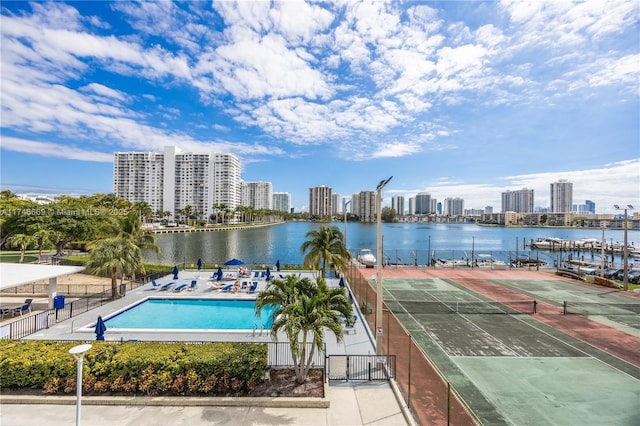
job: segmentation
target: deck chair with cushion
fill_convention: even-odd
[[[248,293],[255,293],[256,290],[258,286],[258,282],[256,281],[254,281],[250,287],[248,291]]]
[[[14,308],[13,316],[18,314],[22,316],[25,312],[31,312],[31,306],[33,299],[25,299],[25,301],[23,305],[19,307]]]
[[[180,292],[187,288],[188,285],[186,284],[181,284],[177,286],[176,286],[173,291],[176,292]]]

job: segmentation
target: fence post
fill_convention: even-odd
[[[451,405],[450,401],[451,393],[451,385],[449,381],[447,381],[447,425],[449,426],[450,424],[450,411]]]
[[[411,407],[411,357],[412,337],[410,334],[409,337],[408,360],[408,368],[407,372],[408,376],[407,391],[407,405],[410,409]]]

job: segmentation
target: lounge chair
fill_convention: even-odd
[[[254,281],[248,291],[248,293],[254,293],[256,290],[258,286],[258,282],[256,281]]]
[[[0,308],[0,319],[4,319],[4,317],[9,315],[10,313],[11,315],[12,310],[8,308]]]
[[[155,288],[159,287],[162,285],[160,284],[159,284],[154,280],[152,278],[151,283],[154,289]]]
[[[34,299],[25,299],[25,301],[23,305],[19,307],[14,308],[13,316],[14,315],[18,314],[22,316],[24,312],[31,312],[31,304],[33,300]]]
[[[226,292],[230,292],[232,289],[234,285],[235,284],[228,284],[221,288],[221,291]]]
[[[190,291],[196,288],[197,288],[197,280],[192,280],[190,285],[189,288]]]
[[[247,281],[243,281],[239,290],[244,291],[246,291],[248,288],[248,283]]]
[[[173,291],[176,292],[180,292],[185,289],[186,289],[188,285],[186,284],[181,284],[177,286],[176,286]]]
[[[260,271],[255,271],[254,274],[253,278],[259,278],[260,276]]]
[[[171,281],[171,282],[165,284],[161,286],[159,290],[162,291],[168,290],[174,283],[175,285],[175,281]]]

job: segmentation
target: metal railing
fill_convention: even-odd
[[[387,381],[395,377],[396,369],[396,360],[395,355],[327,355],[327,379],[332,380],[361,381]]]

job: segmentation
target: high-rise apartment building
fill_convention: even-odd
[[[360,222],[376,222],[377,218],[376,201],[376,191],[361,191],[355,195],[356,202],[355,203],[355,210],[352,212],[358,216]]]
[[[271,182],[243,182],[242,187],[242,205],[249,207],[255,210],[272,210],[273,194]]]
[[[273,195],[272,209],[276,211],[280,211],[289,213],[291,208],[291,194],[284,192],[274,192]]]
[[[561,179],[556,182],[550,184],[550,211],[553,213],[573,212],[573,199],[572,192],[573,184],[564,179]]]
[[[167,146],[162,153],[120,152],[114,153],[114,194],[132,202],[146,201],[154,211],[169,211],[174,219],[179,210],[189,206],[196,216],[206,218],[212,213],[214,204],[223,204],[233,211],[241,202],[241,194],[240,161],[234,155],[215,153],[184,153],[174,146]]]
[[[413,215],[416,213],[415,202],[415,197],[411,197],[409,198],[408,209],[409,215]]]
[[[404,196],[401,196],[397,195],[392,197],[392,203],[391,207],[395,210],[398,215],[404,215],[405,213]]]
[[[525,188],[521,190],[511,191],[506,191],[502,193],[502,212],[504,213],[510,211],[518,213],[530,213],[534,211],[534,189],[529,190]]]
[[[464,211],[464,200],[460,198],[446,198],[444,201],[444,215],[454,216],[463,215]]]
[[[415,198],[415,214],[421,215],[422,214],[429,214],[435,211],[432,205],[432,201],[430,193],[418,193]]]
[[[340,195],[336,193],[332,194],[332,215],[342,214],[343,212],[339,210],[343,207],[340,201],[341,199]]]
[[[333,198],[332,195],[332,188],[321,185],[309,189],[309,212],[311,216],[322,217],[327,217],[331,216],[333,210],[332,205]]]

